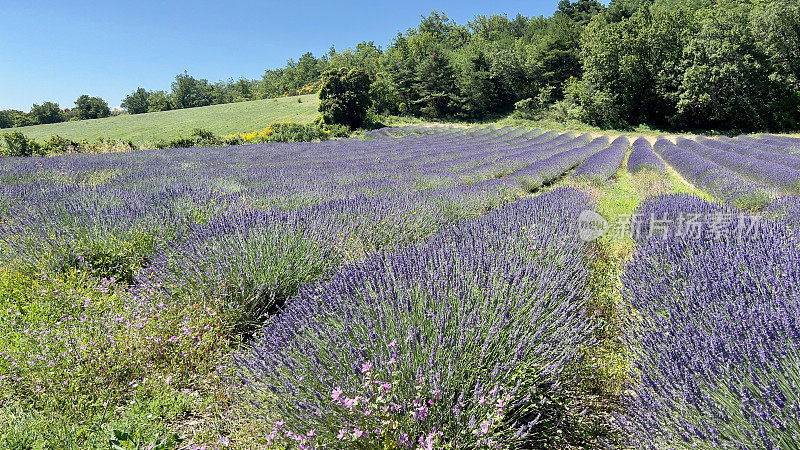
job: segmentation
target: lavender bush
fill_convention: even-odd
[[[562,188],[536,198],[522,200],[480,218],[456,224],[422,245],[410,246],[391,254],[379,253],[357,264],[343,267],[325,281],[302,288],[279,315],[267,322],[252,344],[233,357],[237,376],[232,390],[247,407],[245,413],[262,421],[267,431],[267,442],[319,447],[371,448],[384,445],[401,447],[495,447],[539,445],[557,420],[554,402],[567,369],[577,358],[578,350],[592,342],[592,325],[582,309],[586,296],[586,249],[574,230],[578,214],[590,205],[587,197],[576,190]]]
[[[788,193],[800,193],[800,171],[795,170],[777,163],[763,160],[731,151],[711,147],[695,141],[682,138],[677,138],[678,146],[702,156],[743,176],[753,180],[779,189]]]
[[[649,200],[638,209],[647,222],[642,229],[658,228],[662,232],[648,239],[647,234],[639,234],[639,247],[623,278],[625,295],[641,320],[631,326],[631,341],[638,349],[635,361],[637,381],[623,398],[628,413],[620,421],[637,447],[653,448],[794,448],[800,435],[798,416],[800,412],[800,287],[800,255],[797,237],[780,221],[762,219],[748,222],[743,233],[737,210],[689,196],[669,195]],[[700,214],[689,221],[674,220]]]
[[[628,161],[627,168],[630,173],[636,173],[643,170],[651,170],[661,172],[665,171],[665,164],[654,152],[648,140],[641,136],[632,144],[631,151]]]
[[[621,165],[629,148],[629,142],[626,137],[620,136],[613,141],[611,145],[590,157],[575,170],[572,175],[573,178],[583,178],[592,180],[596,182],[605,182],[614,174]]]
[[[540,160],[514,173],[513,177],[517,179],[524,188],[530,191],[533,191],[548,183],[550,183],[563,174],[579,165],[588,158],[609,145],[607,137],[598,137],[587,144],[565,151],[557,153],[545,159]]]
[[[739,175],[695,153],[677,146],[668,140],[659,138],[653,149],[668,163],[686,179],[700,188],[706,190],[721,199],[728,201],[737,206],[744,209],[759,209],[771,201],[772,193],[768,187],[745,179]]]

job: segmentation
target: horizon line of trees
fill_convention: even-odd
[[[260,80],[240,79],[214,83],[185,73],[177,75],[169,91],[136,89],[121,104],[131,114],[318,92],[324,74],[339,70],[362,69],[369,77],[368,96],[371,114],[415,116],[430,119],[478,120],[516,110],[520,117],[561,121],[576,120],[599,127],[623,129],[643,125],[665,129],[733,131],[783,131],[800,129],[800,4],[795,0],[611,0],[608,7],[595,0],[561,0],[555,13],[549,17],[478,16],[465,24],[458,24],[439,11],[423,17],[418,26],[396,36],[385,50],[368,40],[343,51],[330,50],[319,58],[308,52],[279,69],[266,70]],[[28,116],[51,118],[32,109]]]
[[[33,104],[29,112],[12,109],[0,110],[0,129],[43,124],[48,124],[76,120],[82,120],[109,117],[112,113],[107,102],[101,98],[84,94],[75,99],[75,107],[62,109],[58,103],[46,101],[41,104]]]

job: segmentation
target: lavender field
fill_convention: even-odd
[[[375,129],[362,139],[0,159],[0,448],[327,448],[382,449],[485,448],[800,448],[800,139],[769,135],[735,137],[633,137],[492,127],[424,126]]]

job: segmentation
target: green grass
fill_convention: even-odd
[[[584,133],[597,133],[611,136],[624,135],[633,137],[644,136],[675,135],[688,135],[692,133],[682,133],[653,129],[644,124],[628,130],[621,130],[605,129],[574,120],[560,121],[547,119],[537,120],[531,120],[518,118],[512,113],[507,114],[492,116],[483,120],[471,121],[450,121],[446,120],[434,122],[420,118],[400,116],[391,116],[384,119],[383,124],[390,126],[401,126],[425,124],[441,124],[465,126],[488,125],[499,127],[508,126],[532,129],[540,129],[546,131],[570,131]]]
[[[194,128],[208,129],[218,135],[248,132],[266,127],[269,123],[289,121],[300,123],[308,123],[314,120],[318,115],[319,100],[316,94],[302,95],[298,104],[298,96],[218,105],[135,115],[125,115],[100,119],[67,122],[16,128],[27,136],[42,141],[55,134],[74,140],[103,138],[132,140],[135,144],[145,144],[160,140],[166,140],[189,135]]]
[[[595,417],[594,426],[604,434],[608,443],[622,445],[622,436],[602,418],[613,412],[622,412],[622,407],[618,401],[619,395],[630,380],[632,355],[629,345],[625,341],[625,327],[628,322],[630,308],[624,296],[621,277],[628,262],[635,252],[635,242],[629,234],[619,232],[622,225],[627,229],[629,221],[639,205],[647,198],[655,195],[682,192],[709,197],[682,178],[671,167],[665,172],[645,170],[633,175],[627,171],[628,152],[621,166],[610,180],[603,182],[588,180],[575,180],[567,176],[553,186],[572,186],[582,190],[596,201],[596,210],[611,226],[605,234],[591,243],[587,263],[590,275],[588,286],[591,297],[586,308],[599,321],[596,331],[597,345],[584,350],[585,364],[580,376],[582,405],[586,408],[588,418]]]

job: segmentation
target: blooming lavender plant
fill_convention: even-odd
[[[604,149],[609,145],[607,137],[598,137],[585,145],[559,152],[545,159],[536,162],[514,173],[513,177],[519,180],[520,184],[530,191],[534,191],[544,185],[552,182],[557,178],[572,169],[578,166],[591,156]]]
[[[638,380],[622,398],[628,413],[619,419],[636,446],[651,448],[794,448],[800,435],[798,416],[800,409],[800,311],[800,253],[797,238],[782,221],[755,218],[745,234],[733,232],[738,221],[726,220],[738,213],[728,206],[709,203],[696,197],[673,195],[649,199],[640,208],[641,216],[660,223],[666,233],[648,239],[641,234],[636,254],[623,277],[625,295],[642,320],[631,325],[631,342],[638,348],[634,365]],[[664,220],[701,212],[691,233],[686,233],[687,222]]]
[[[593,180],[597,182],[604,182],[610,178],[617,170],[621,166],[625,156],[629,148],[629,142],[626,137],[620,136],[613,141],[608,147],[590,157],[575,170],[572,175],[573,178],[584,178]]]
[[[592,324],[582,309],[586,296],[586,250],[575,229],[579,213],[590,205],[587,197],[575,189],[560,188],[536,198],[522,200],[477,219],[459,223],[421,245],[409,246],[391,254],[379,253],[357,264],[343,267],[324,282],[303,287],[279,315],[267,322],[252,344],[233,357],[237,376],[232,388],[251,417],[258,417],[272,429],[268,439],[289,439],[304,445],[366,448],[387,443],[401,448],[441,446],[525,446],[540,442],[552,424],[545,401],[559,391],[567,367],[576,361],[579,349],[593,342]]]
[[[651,170],[659,172],[663,172],[666,168],[664,162],[655,154],[649,141],[642,136],[632,143],[631,152],[628,161],[627,168],[630,173],[636,173],[643,170]]]

